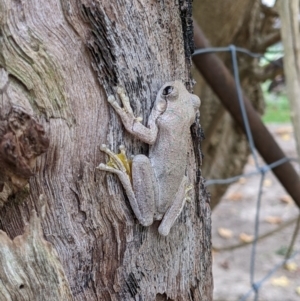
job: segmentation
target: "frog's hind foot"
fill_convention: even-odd
[[[128,175],[130,178],[131,176],[131,161],[127,158],[126,153],[125,147],[126,146],[122,145],[119,146],[120,152],[119,154],[116,154],[109,149],[105,144],[100,145],[100,150],[104,152],[108,155],[110,159],[108,163],[106,164],[101,163],[97,168],[101,170],[110,171],[108,172],[116,173],[121,172]]]

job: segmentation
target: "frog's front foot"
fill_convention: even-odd
[[[130,102],[128,96],[126,96],[124,89],[121,87],[117,87],[117,93],[122,103],[123,107],[120,106],[113,95],[108,96],[108,101],[112,106],[121,118],[124,125],[126,129],[130,132],[131,132],[135,122],[141,122],[143,118],[139,117],[135,117],[135,116],[131,107]]]

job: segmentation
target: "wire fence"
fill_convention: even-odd
[[[257,243],[259,236],[259,225],[261,201],[263,190],[263,183],[267,172],[289,161],[299,162],[298,158],[291,158],[285,157],[268,165],[259,165],[258,157],[248,119],[242,94],[242,90],[240,82],[238,61],[237,57],[237,53],[240,53],[259,59],[263,58],[273,64],[278,66],[278,62],[268,59],[264,54],[254,53],[246,49],[231,45],[227,47],[214,47],[199,49],[194,52],[194,56],[208,53],[225,52],[229,52],[231,56],[234,77],[236,86],[236,90],[242,115],[248,141],[250,146],[250,150],[255,162],[256,171],[239,175],[225,179],[214,179],[206,181],[206,186],[217,184],[230,184],[242,178],[249,177],[256,175],[260,175],[260,180],[256,204],[256,209],[254,227],[254,238],[252,244],[252,248],[250,260],[250,289],[238,301],[244,301],[249,300],[249,298],[254,292],[253,300],[258,301],[259,296],[259,292],[263,284],[281,267],[288,261],[300,253],[300,250],[295,251],[294,253],[288,252],[286,258],[273,267],[262,279],[255,281],[255,267],[257,252]],[[295,232],[292,236],[292,241],[289,249],[291,249],[297,233]]]

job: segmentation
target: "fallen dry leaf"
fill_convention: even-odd
[[[244,233],[242,233],[239,235],[239,239],[243,242],[248,243],[252,242],[254,238],[253,235],[251,235]]]
[[[285,269],[286,269],[291,272],[294,272],[298,270],[298,265],[294,262],[289,262],[285,264]]]
[[[271,280],[271,284],[274,286],[285,287],[289,286],[290,283],[288,278],[286,276],[282,276],[278,278],[274,278]]]
[[[293,204],[294,202],[290,195],[282,195],[284,196],[280,197],[280,201],[287,204]]]
[[[291,135],[289,134],[285,134],[280,136],[282,140],[287,141],[291,140]]]
[[[235,201],[239,201],[243,199],[243,194],[239,192],[235,192],[231,194],[227,197],[228,200]]]
[[[293,129],[292,126],[284,126],[277,128],[275,131],[276,134],[279,135],[289,134],[293,133]]]
[[[269,216],[265,218],[265,221],[271,224],[280,224],[282,222],[282,218],[278,216]]]
[[[271,187],[272,185],[272,181],[269,179],[265,179],[263,183],[263,186],[266,187]]]
[[[218,228],[218,234],[223,238],[228,239],[233,237],[233,233],[230,229],[224,228]]]
[[[296,292],[299,296],[300,294],[300,287],[299,285],[296,289]]]
[[[290,125],[286,125],[288,126],[283,126],[276,129],[276,133],[279,134],[281,134],[290,133],[290,134],[294,132],[293,127]]]

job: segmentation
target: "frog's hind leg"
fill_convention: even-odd
[[[192,186],[188,186],[187,184],[188,180],[186,176],[184,176],[184,177],[175,196],[175,198],[173,203],[167,211],[164,216],[158,229],[159,233],[164,236],[167,236],[169,233],[171,228],[176,220],[180,214],[186,202],[190,200],[190,199],[187,194],[192,188]]]
[[[141,211],[143,218],[147,225],[152,225],[153,221],[155,209],[155,201],[158,197],[158,191],[156,182],[152,166],[148,157],[144,155],[140,154],[134,157],[132,163],[132,177],[133,189]]]
[[[132,185],[130,176],[132,176],[135,181],[139,182],[139,177],[137,176],[139,170],[143,172],[144,168],[141,166],[139,158],[141,155],[134,157],[132,164],[132,171],[130,168],[129,163],[125,154],[125,150],[124,146],[120,146],[121,153],[117,155],[105,146],[107,145],[102,145],[100,149],[104,152],[110,157],[110,161],[106,164],[101,163],[97,168],[105,171],[111,172],[117,175],[123,186],[125,190],[131,206],[133,211],[135,215],[139,221],[143,226],[149,226],[153,221],[153,213],[151,213],[150,207],[147,202],[138,202],[134,188],[138,186],[137,191],[137,195],[139,196],[142,194],[141,189],[143,183],[139,183]],[[147,182],[146,176],[143,180]],[[154,203],[153,199],[149,204]],[[144,156],[148,161],[150,160]],[[133,173],[137,175],[134,176],[133,177]],[[148,194],[152,195],[149,191]],[[143,162],[146,160],[142,160]]]

